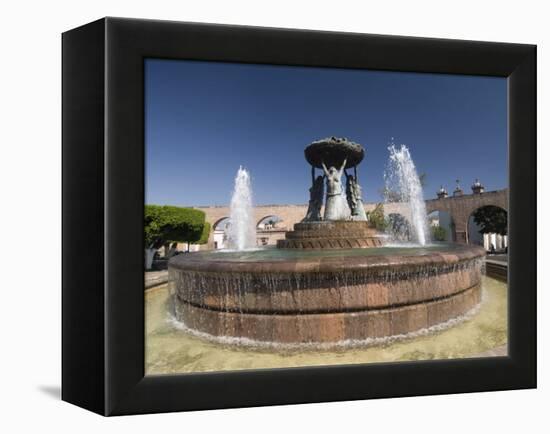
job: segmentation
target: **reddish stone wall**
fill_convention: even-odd
[[[451,250],[419,255],[351,256],[305,256],[298,259],[258,260],[222,259],[210,260],[208,254],[180,255],[170,261],[170,283],[178,318],[191,329],[217,336],[242,337],[254,340],[284,343],[321,343],[389,336],[417,331],[462,315],[479,303],[481,267],[484,250],[479,247],[457,246]]]
[[[449,213],[455,225],[456,241],[462,243],[468,243],[468,221],[470,216],[479,208],[490,205],[497,206],[508,211],[508,189],[505,189],[496,191],[486,192],[479,194],[472,194],[454,197],[450,197],[439,199],[426,200],[426,206],[428,214],[434,211],[444,211]]]
[[[187,304],[181,304],[178,314],[186,319],[187,327],[215,336],[246,338],[261,342],[289,344],[304,343],[314,343],[325,344],[402,335],[440,324],[451,318],[455,318],[474,308],[481,300],[481,289],[478,285],[451,297],[430,302],[402,307],[352,313],[337,313],[298,315],[289,315],[241,314],[233,312],[210,311]]]
[[[449,212],[456,226],[456,238],[458,242],[467,243],[467,228],[469,216],[477,209],[483,206],[491,205],[498,206],[508,211],[508,190],[504,189],[480,194],[471,194],[455,197],[426,200],[427,213],[437,210]],[[293,229],[294,224],[300,222],[307,213],[307,204],[300,205],[265,205],[254,207],[255,219],[257,223],[267,216],[275,215],[282,219],[280,226],[289,230]],[[211,207],[197,207],[206,213],[206,219],[213,226],[222,219],[229,216],[230,212],[228,206],[213,206]],[[400,214],[410,220],[410,214],[406,206],[400,203],[389,203],[384,205],[385,214],[396,213]],[[365,203],[366,212],[372,211],[377,203]],[[212,248],[212,233],[210,243]]]

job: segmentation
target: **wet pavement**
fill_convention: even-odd
[[[470,318],[448,329],[423,336],[366,347],[342,348],[329,350],[309,349],[296,350],[258,348],[216,343],[190,334],[181,328],[170,314],[170,299],[167,285],[158,286],[145,292],[146,310],[146,371],[147,375],[162,374],[272,368],[404,361],[502,356],[506,355],[507,335],[507,285],[495,279],[483,276],[483,300],[477,313]]]

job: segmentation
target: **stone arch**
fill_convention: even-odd
[[[498,195],[494,193],[501,193],[499,192],[492,192],[488,193],[485,193],[473,195],[469,195],[470,200],[466,202],[460,207],[457,206],[457,221],[460,220],[460,224],[465,234],[465,243],[469,243],[468,237],[470,216],[478,209],[487,206],[494,206],[503,209],[508,215],[508,196],[503,194]]]
[[[445,229],[445,242],[456,242],[456,226],[452,214],[448,211],[444,209],[432,209],[431,211],[427,211],[429,229],[432,230],[432,226],[439,226]],[[434,222],[435,213],[437,213],[437,223]],[[432,236],[433,241],[433,233]]]
[[[284,222],[287,228],[291,229],[295,223],[300,222],[305,216],[307,211],[307,207],[306,203],[301,205],[258,205],[254,207],[254,218],[257,223],[264,217],[272,215],[280,217]],[[230,215],[230,210],[228,206],[212,206],[208,207],[196,207],[206,213],[206,220],[213,225],[223,218]]]
[[[222,228],[218,226],[220,226],[220,224],[226,220],[229,222],[230,217],[228,216],[223,216],[225,217],[218,218],[212,225],[212,230],[214,231],[218,230],[222,230]],[[224,228],[225,230],[225,227]]]
[[[508,210],[498,205],[488,204],[484,204],[472,210],[468,217],[467,224],[467,236],[468,244],[474,244],[484,246],[486,250],[491,250],[491,244],[493,244],[496,250],[500,250],[507,246],[507,235],[502,236],[498,234],[490,234],[484,235],[479,233],[478,228],[474,220],[474,215],[478,210],[489,207],[496,208],[505,212],[506,220],[506,224],[508,224]]]
[[[491,191],[478,194],[471,194],[458,196],[454,196],[438,199],[431,199],[426,201],[426,207],[428,214],[435,210],[449,212],[455,225],[455,232],[456,242],[461,243],[468,243],[468,221],[471,214],[477,209],[483,206],[491,205],[500,207],[508,212],[508,188],[503,190]]]
[[[284,219],[278,215],[274,214],[268,214],[270,215],[266,215],[258,220],[257,221],[256,225],[256,229],[268,229],[268,227],[262,227],[262,225],[268,225],[270,221],[271,218],[274,223],[280,223],[284,222]],[[269,228],[274,228],[278,225],[276,224]]]
[[[230,220],[229,221],[229,216],[224,216],[219,218],[212,224],[212,228],[210,236],[209,243],[211,243],[211,248],[216,249],[221,249],[226,247],[227,238],[225,229]]]
[[[278,226],[281,230],[284,226],[287,230],[291,230],[295,224],[299,222],[305,217],[307,210],[307,205],[264,205],[255,207],[255,219],[258,223],[263,219],[270,216],[278,216],[281,220]]]
[[[451,215],[453,214],[453,207],[448,205],[450,205],[451,204],[441,203],[437,203],[437,201],[426,201],[426,211],[428,215],[429,215],[434,212],[443,212],[447,213]]]

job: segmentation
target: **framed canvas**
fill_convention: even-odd
[[[103,415],[113,415],[536,388],[536,47],[529,45],[108,18],[63,33],[63,178],[62,399]]]

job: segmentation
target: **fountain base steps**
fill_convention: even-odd
[[[383,246],[386,239],[385,235],[381,233],[374,228],[366,221],[351,221],[300,222],[294,225],[294,230],[286,233],[284,240],[277,240],[277,247],[285,249],[340,249],[361,248],[378,247]]]
[[[177,304],[176,315],[188,328],[217,337],[243,338],[260,343],[301,344],[324,344],[352,340],[363,340],[389,337],[409,334],[441,324],[451,319],[461,317],[476,307],[481,301],[481,285],[476,285],[471,288],[443,299],[391,308],[343,312],[298,314],[282,314],[226,312],[202,308],[186,303]]]

